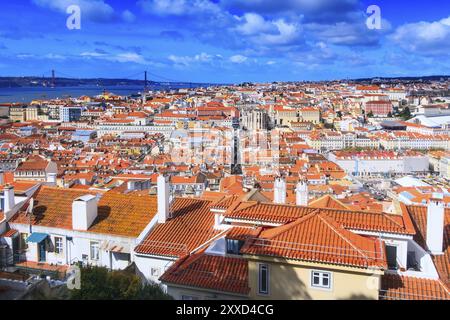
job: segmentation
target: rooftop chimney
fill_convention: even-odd
[[[90,195],[85,195],[78,198],[73,201],[72,206],[72,225],[73,229],[77,230],[81,230],[85,231],[89,229],[89,228],[97,217],[98,209],[98,199],[96,196],[88,194]]]
[[[157,179],[157,188],[158,216],[158,222],[161,223],[165,223],[166,221],[169,217],[170,210],[169,191],[169,177],[160,174]]]
[[[279,177],[275,179],[274,190],[274,203],[279,204],[285,204],[286,202],[286,184],[285,180],[281,177]]]
[[[56,186],[57,184],[57,173],[48,173],[47,176],[47,182],[49,185]]]
[[[308,198],[309,198],[307,182],[305,181],[301,181],[297,184],[296,189],[296,205],[301,206],[307,206],[308,204]]]
[[[429,250],[432,254],[443,254],[443,243],[444,223],[444,219],[445,209],[443,201],[443,194],[434,193],[428,205],[427,210],[427,220],[426,243]]]
[[[14,187],[10,185],[8,184],[4,186],[4,206],[3,210],[5,214],[6,213],[10,211],[14,208],[15,204],[15,200]]]

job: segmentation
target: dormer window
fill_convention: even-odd
[[[240,254],[240,250],[244,243],[244,241],[237,240],[233,239],[226,239],[226,244],[227,254],[233,254],[237,255]]]

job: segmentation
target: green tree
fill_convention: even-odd
[[[172,299],[169,295],[165,294],[159,285],[155,284],[143,284],[140,278],[133,273],[125,271],[110,271],[103,267],[88,266],[81,268],[81,288],[70,291],[70,298],[76,300],[165,300]]]
[[[374,115],[372,111],[369,111],[369,113],[367,115],[368,118],[372,118]]]
[[[412,117],[409,107],[405,107],[400,114],[400,115],[405,121],[411,119]]]

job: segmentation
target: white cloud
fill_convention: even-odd
[[[302,29],[299,23],[293,22],[287,22],[283,19],[271,20],[266,20],[260,15],[252,13],[248,13],[241,17],[237,17],[237,21],[244,21],[234,29],[241,34],[248,37],[257,45],[285,45],[292,44],[300,39]]]
[[[403,25],[397,28],[394,33],[390,38],[404,49],[413,52],[426,55],[441,54],[449,54],[450,46],[450,17],[433,22],[427,22],[423,21],[415,23],[411,23]]]
[[[246,62],[249,59],[245,56],[241,55],[233,55],[235,56],[231,56],[230,59],[231,62],[239,64]]]
[[[109,54],[94,52],[81,52],[80,56],[87,59],[99,59],[111,61],[116,62],[125,63],[148,64],[152,64],[152,62],[147,61],[142,55],[132,52],[127,52],[115,54]]]
[[[122,12],[122,19],[126,22],[130,23],[134,22],[136,18],[134,14],[130,11],[128,10],[126,10]]]
[[[237,31],[244,35],[254,35],[263,32],[268,32],[273,30],[273,25],[265,20],[261,15],[253,13],[247,13],[241,18],[236,18],[240,21],[244,21],[244,23],[236,27]]]
[[[213,55],[202,52],[193,56],[181,56],[173,55],[173,54],[168,56],[168,60],[169,60],[176,65],[181,66],[187,67],[194,63],[213,63],[213,62],[218,60],[222,60],[223,58],[221,55],[217,54],[218,55]]]
[[[163,16],[168,16],[172,15],[177,16],[189,15],[208,12],[211,13],[218,13],[221,11],[220,7],[216,4],[208,0],[139,0],[138,5],[146,12],[151,13]]]
[[[86,18],[90,20],[99,22],[110,21],[114,16],[114,9],[109,5],[102,0],[31,0],[36,4],[42,7],[46,7],[55,10],[59,11],[65,14],[68,7],[72,5],[78,5],[81,9],[81,15],[82,19]]]

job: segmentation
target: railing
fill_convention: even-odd
[[[419,294],[403,292],[389,292],[389,290],[379,290],[379,298],[382,300],[450,300],[449,295],[446,296],[448,297],[438,296],[433,292],[428,293],[426,292],[423,294]]]
[[[331,246],[310,244],[301,243],[257,238],[250,238],[251,245],[261,247],[268,249],[276,249],[298,251],[301,253],[311,253],[317,255],[330,255],[345,258],[361,259],[361,260],[365,261],[365,266],[369,267],[371,265],[375,262],[379,262],[384,263],[385,259],[384,256],[384,252],[380,249],[380,251],[375,251],[363,250],[356,248],[347,248]],[[380,248],[382,248],[381,244]]]
[[[186,244],[176,243],[167,242],[152,240],[145,240],[138,244],[138,247],[142,248],[142,251],[146,251],[146,249],[158,249],[164,251],[168,251],[174,253],[178,253],[181,255],[189,254],[189,251]],[[159,253],[154,253],[157,254]]]

